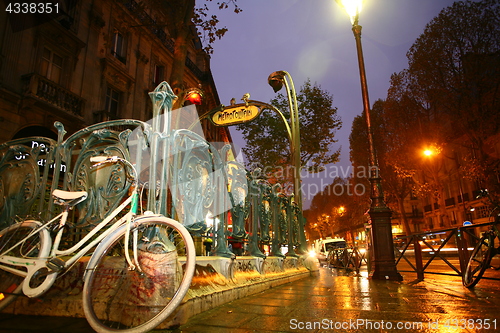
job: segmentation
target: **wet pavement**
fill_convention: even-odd
[[[234,301],[192,317],[186,324],[174,330],[156,330],[155,332],[328,332],[388,332],[401,330],[407,332],[500,332],[500,282],[481,280],[474,290],[468,290],[462,286],[460,278],[440,275],[427,275],[425,281],[418,282],[415,275],[403,272],[404,282],[369,280],[365,271],[358,275],[340,270],[321,268],[319,274],[273,288],[267,291]],[[92,331],[84,319],[48,317],[18,316],[0,313],[0,332],[69,332],[80,333]]]

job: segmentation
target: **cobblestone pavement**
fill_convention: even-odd
[[[500,284],[496,281],[481,281],[473,291],[464,288],[459,277],[427,275],[425,281],[416,281],[414,275],[403,272],[404,282],[369,280],[365,271],[359,275],[349,274],[333,269],[321,268],[318,274],[247,297],[226,304],[192,317],[187,323],[173,330],[156,330],[155,333],[166,332],[331,332],[419,332],[500,332]],[[16,316],[0,313],[0,332],[69,332],[80,333],[92,331],[84,319],[50,317]]]

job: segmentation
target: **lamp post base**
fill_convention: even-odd
[[[392,211],[387,207],[371,207],[369,214],[371,218],[371,228],[372,250],[373,257],[371,263],[371,270],[369,274],[369,279],[380,280],[402,281],[404,279],[397,270],[395,260],[392,233],[391,219]]]

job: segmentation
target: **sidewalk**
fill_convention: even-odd
[[[414,282],[414,277],[410,274],[404,275],[404,282],[377,281],[366,279],[366,272],[360,276],[338,276],[342,273],[321,268],[319,276],[302,279],[292,284],[287,284],[263,293],[232,302],[194,317],[187,324],[180,327],[179,332],[326,332],[330,331],[351,332],[387,332],[401,330],[407,332],[498,332],[500,328],[500,286],[493,284],[494,289],[488,287],[491,283],[481,281],[474,292],[462,287],[460,277],[433,276],[422,282]]]
[[[471,291],[463,287],[458,277],[442,276],[426,276],[426,281],[416,282],[414,275],[403,273],[404,282],[376,281],[367,279],[366,271],[359,276],[347,275],[340,271],[322,268],[317,275],[279,286],[264,292],[243,298],[204,312],[191,318],[187,323],[175,330],[156,330],[155,332],[331,332],[388,332],[401,330],[407,332],[494,332],[500,330],[500,287],[497,282],[481,281],[475,289]],[[0,333],[35,332],[92,332],[84,319],[48,317],[18,316],[0,314]]]

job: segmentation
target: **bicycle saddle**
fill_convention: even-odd
[[[54,196],[56,204],[74,206],[79,203],[83,201],[87,198],[88,193],[85,191],[79,191],[75,192],[71,191],[65,191],[56,189],[52,193],[53,198]]]

